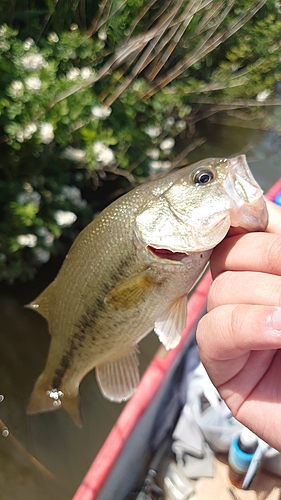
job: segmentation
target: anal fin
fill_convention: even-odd
[[[155,323],[154,329],[160,340],[163,344],[167,350],[168,350],[177,346],[181,338],[181,334],[186,325],[187,303],[187,294],[174,301],[171,307],[165,311],[159,319]]]
[[[138,367],[139,363],[138,358],[138,351],[137,347],[135,347],[121,357],[110,362],[100,365],[96,367],[96,377],[102,393],[107,400],[118,402],[125,401],[131,397],[135,390],[139,382],[139,372]]]

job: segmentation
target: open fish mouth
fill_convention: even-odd
[[[156,248],[148,245],[147,249],[155,256],[162,259],[174,261],[181,261],[189,255],[187,253],[179,252],[174,252],[170,250],[163,248]]]
[[[184,262],[184,258],[196,253],[210,250],[220,243],[227,234],[231,226],[236,227],[241,227],[247,231],[264,231],[267,225],[267,212],[261,189],[251,174],[244,156],[239,156],[222,162],[218,159],[206,160],[186,170],[175,172],[173,182],[164,187],[160,196],[153,198],[136,217],[134,232],[137,242],[139,256],[145,247],[150,255],[167,261]],[[211,174],[208,182],[195,182],[199,174],[204,178],[207,173]]]

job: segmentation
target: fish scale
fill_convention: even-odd
[[[209,260],[212,250],[226,235],[231,225],[244,227],[248,231],[264,230],[267,223],[267,213],[261,190],[250,172],[244,155],[228,159],[207,159],[140,186],[118,199],[97,216],[78,236],[71,248],[56,279],[28,306],[40,313],[47,319],[51,338],[50,347],[44,371],[39,377],[32,392],[27,411],[32,414],[64,408],[78,426],[82,421],[79,399],[79,385],[84,376],[95,367],[98,382],[104,396],[112,401],[124,401],[132,395],[138,383],[138,342],[153,329],[168,350],[178,344],[186,319],[187,295],[201,276]]]

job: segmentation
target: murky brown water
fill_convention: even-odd
[[[0,392],[5,398],[0,404],[0,500],[70,500],[95,456],[124,406],[107,402],[101,395],[96,383],[94,372],[90,373],[81,384],[81,400],[84,423],[83,429],[77,429],[65,412],[61,411],[50,414],[31,416],[25,415],[25,408],[34,383],[38,375],[43,370],[49,343],[49,337],[45,321],[40,316],[29,310],[24,309],[23,305],[33,299],[54,277],[61,263],[53,262],[39,272],[34,282],[15,287],[0,286]],[[263,133],[258,131],[208,124],[204,131],[208,141],[189,156],[191,162],[202,158],[214,156],[223,157],[245,152],[255,176],[266,191],[281,175],[281,139],[272,133]],[[141,343],[141,370],[145,369],[159,344],[155,335],[151,335]]]
[[[94,372],[90,373],[82,382],[80,391],[83,416],[83,429],[78,429],[64,411],[27,417],[25,410],[34,382],[44,367],[48,349],[49,339],[46,322],[37,314],[22,307],[38,294],[55,275],[58,266],[52,262],[52,266],[46,266],[34,282],[15,287],[0,286],[0,393],[5,399],[0,398],[0,500],[67,500],[71,498],[124,406],[110,403],[103,398],[97,386]],[[142,343],[141,373],[145,369],[159,344],[156,336],[152,335]],[[6,427],[10,434],[6,436]]]

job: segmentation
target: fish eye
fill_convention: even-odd
[[[214,179],[214,175],[212,171],[208,169],[205,169],[198,171],[194,174],[193,179],[194,184],[197,185],[205,185],[209,183]]]

